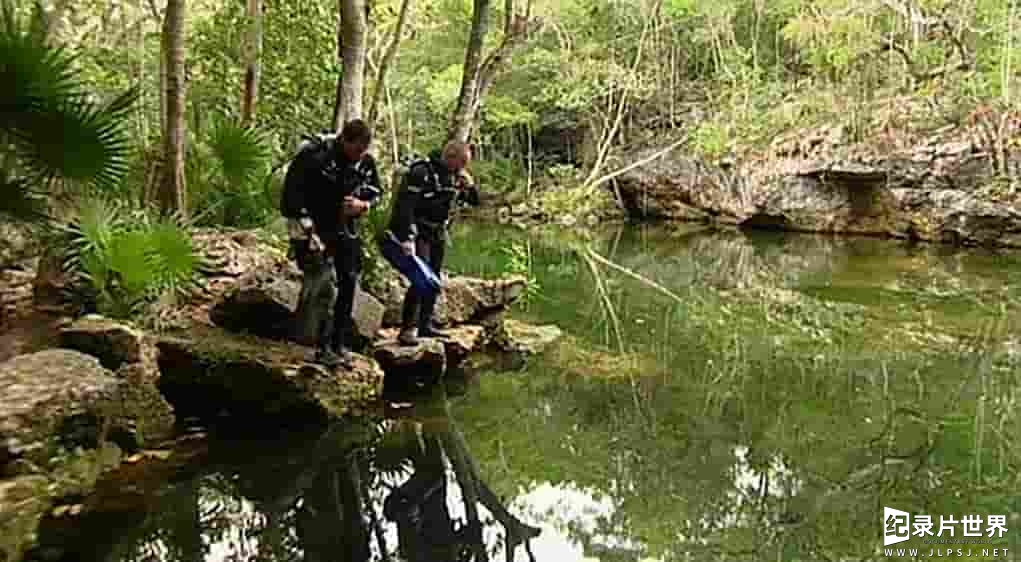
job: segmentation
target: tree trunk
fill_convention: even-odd
[[[386,88],[386,76],[396,57],[404,28],[408,18],[413,0],[402,0],[398,18],[394,28],[393,35],[377,71],[374,89],[368,112],[368,121],[371,126],[376,120],[378,107]]]
[[[342,72],[338,86],[334,120],[335,129],[340,130],[345,122],[362,117],[364,80],[366,60],[368,21],[366,0],[339,0],[340,19],[339,23],[338,42],[339,52],[342,64]]]
[[[465,56],[461,88],[456,108],[453,114],[450,129],[448,133],[448,139],[463,142],[468,142],[474,123],[474,117],[480,90],[480,75],[479,71],[483,63],[482,54],[483,44],[487,33],[490,8],[490,0],[474,0],[473,19]]]
[[[241,108],[241,117],[243,125],[251,125],[255,118],[261,68],[262,34],[262,0],[247,0],[247,10],[249,30],[246,45],[246,70],[244,80]]]
[[[160,129],[161,133],[167,131],[167,54],[168,50],[166,33],[162,32],[160,38],[159,78],[159,93],[158,97],[159,105],[159,109]],[[164,27],[166,25],[164,20]]]
[[[185,190],[185,139],[186,131],[185,108],[186,93],[185,50],[186,0],[168,0],[164,18],[163,35],[166,87],[166,111],[163,133],[165,160],[163,180],[158,195],[159,208],[164,212],[175,212],[186,213]]]

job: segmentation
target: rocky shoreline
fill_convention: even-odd
[[[800,130],[776,139],[768,149],[712,159],[681,148],[662,155],[660,146],[630,151],[612,160],[607,170],[631,168],[604,185],[605,209],[581,217],[565,212],[555,215],[542,208],[538,201],[502,201],[481,213],[500,222],[518,225],[553,223],[568,227],[602,224],[614,219],[690,222],[724,227],[878,237],[969,246],[1021,248],[1021,152],[1016,145],[1008,155],[994,156],[976,132],[963,127],[945,127],[925,136],[911,130],[891,130],[884,136],[853,143],[845,127],[825,126],[814,129]]]
[[[1021,248],[1021,201],[1009,185],[996,188],[1007,179],[995,173],[991,155],[963,131],[949,130],[894,147],[874,142],[850,144],[844,139],[849,135],[841,127],[826,127],[778,139],[766,153],[740,160],[709,161],[679,152],[667,155],[620,175],[611,187],[622,209],[632,218],[704,222],[760,229],[872,236],[976,246]],[[1014,154],[1006,166],[1015,178],[1021,166],[1021,154]],[[650,150],[632,154],[629,161],[639,162],[656,151]]]
[[[158,332],[93,315],[75,318],[60,306],[60,277],[30,259],[16,279],[20,291],[32,295],[32,301],[21,300],[0,318],[8,327],[39,309],[48,310],[57,329],[55,341],[11,344],[0,358],[0,468],[0,560],[16,560],[32,545],[39,520],[57,503],[87,495],[104,475],[130,457],[172,439],[184,419],[221,420],[225,418],[253,425],[283,426],[344,420],[380,412],[385,379],[424,376],[434,380],[465,362],[471,353],[498,346],[514,353],[532,353],[527,342],[509,343],[503,315],[525,289],[523,278],[488,280],[456,277],[448,279],[446,290],[438,305],[438,319],[451,329],[447,341],[427,341],[415,347],[398,346],[392,326],[399,313],[403,282],[394,276],[375,294],[359,293],[355,313],[359,343],[353,369],[334,372],[305,361],[310,349],[288,341],[286,326],[295,311],[301,276],[280,250],[251,231],[198,231],[193,240],[207,262],[201,281],[190,295],[175,302],[157,305]]]

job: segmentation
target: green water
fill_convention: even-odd
[[[937,532],[941,517],[980,515],[983,534],[990,516],[1006,516],[1006,534],[992,539],[963,537],[964,525],[956,524],[952,539],[992,541],[988,544],[930,545],[915,537],[887,548],[918,549],[917,560],[935,554],[982,560],[1017,560],[1021,480],[1019,390],[1021,359],[1021,255],[863,239],[835,239],[801,235],[718,233],[672,228],[626,228],[589,238],[578,232],[509,230],[467,225],[458,227],[450,257],[451,271],[487,276],[518,272],[532,277],[536,287],[513,314],[519,319],[562,326],[566,335],[559,343],[515,370],[482,364],[438,398],[420,400],[410,415],[276,440],[214,444],[208,458],[141,492],[139,484],[117,486],[80,518],[48,521],[36,559],[93,561],[190,560],[395,560],[399,541],[420,554],[427,549],[384,517],[383,502],[408,475],[408,458],[418,455],[417,471],[447,483],[446,502],[452,519],[465,514],[454,472],[477,468],[478,480],[494,492],[510,515],[543,531],[529,546],[539,562],[680,560],[728,561],[909,560],[884,551],[883,507],[932,516]],[[493,560],[504,560],[504,527],[482,508],[483,539]],[[428,525],[445,525],[442,502],[422,508]],[[433,469],[421,447],[451,458],[451,469]],[[419,559],[446,562],[459,559],[449,550]],[[598,259],[605,258],[631,273],[609,267]],[[521,547],[513,560],[529,560]],[[444,535],[430,526],[435,543]]]

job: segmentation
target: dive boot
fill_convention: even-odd
[[[316,351],[314,361],[315,362],[329,369],[335,369],[338,367],[343,365],[343,359],[331,350],[327,349],[321,349]]]
[[[418,329],[418,336],[421,338],[438,338],[440,339],[448,337],[449,334],[432,323],[430,323]]]
[[[337,357],[338,357],[339,365],[347,370],[351,370],[353,367],[353,357],[351,351],[346,346],[342,346],[334,352]]]
[[[416,346],[419,342],[416,329],[412,327],[405,327],[407,328],[402,328],[398,336],[398,342],[404,346]]]

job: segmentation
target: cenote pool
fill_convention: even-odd
[[[451,270],[473,275],[526,274],[534,285],[513,316],[525,321],[561,326],[564,338],[523,365],[482,361],[414,400],[414,407],[360,423],[271,437],[222,437],[183,447],[165,469],[132,475],[130,467],[74,509],[47,518],[32,561],[468,561],[465,544],[480,536],[485,546],[474,559],[552,562],[909,560],[884,551],[883,507],[932,516],[1004,515],[1008,532],[981,545],[930,545],[915,537],[898,545],[927,555],[935,549],[960,548],[973,559],[1013,560],[1021,519],[1021,403],[1021,255],[877,240],[770,233],[713,232],[681,227],[615,227],[595,237],[565,230],[524,231],[468,224],[457,227],[450,259]],[[466,514],[463,494],[480,499],[481,528],[461,526]],[[520,539],[541,533],[507,553],[507,536]]]

